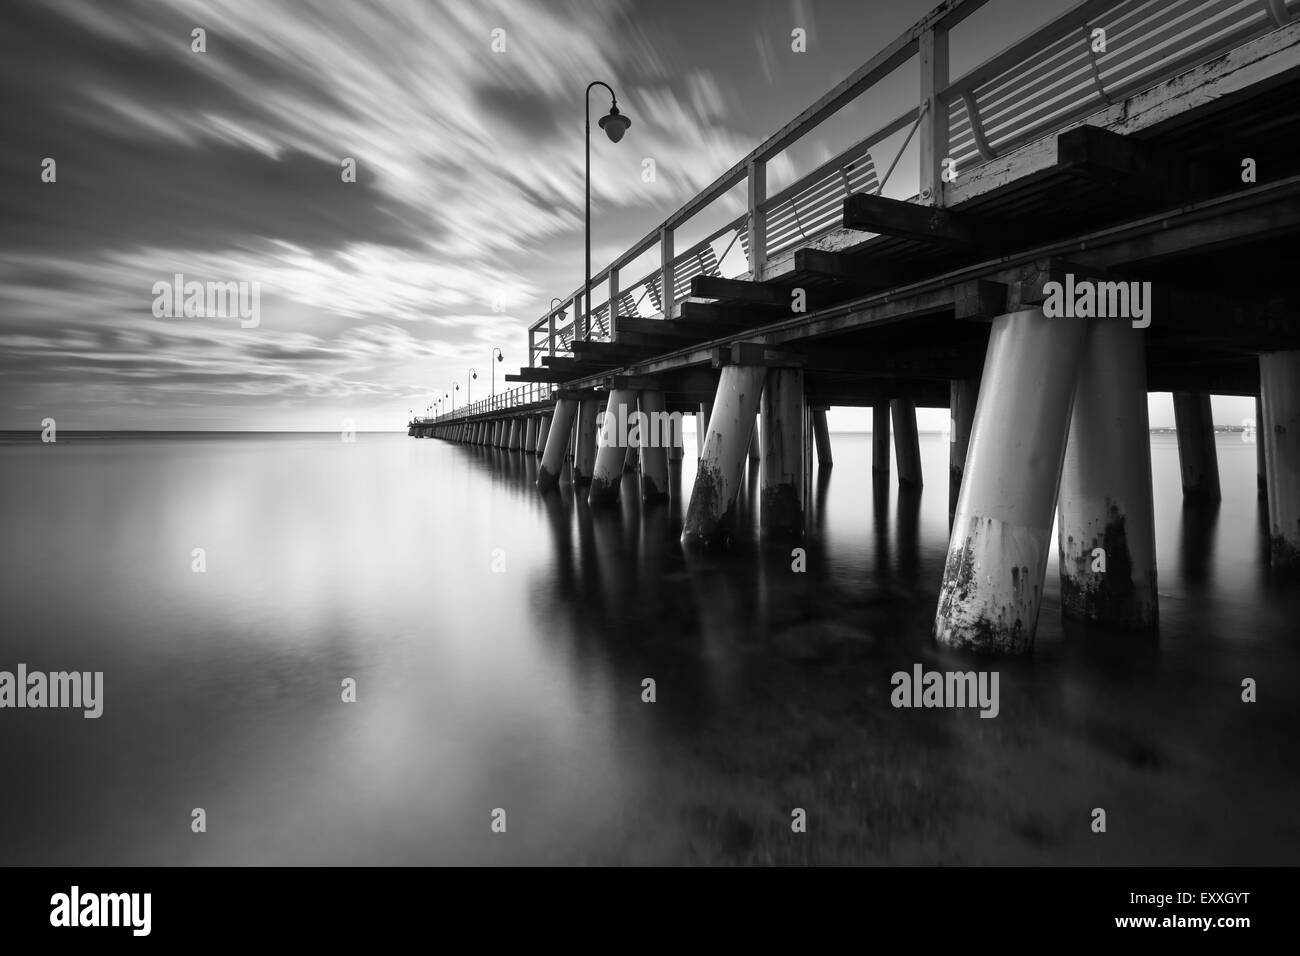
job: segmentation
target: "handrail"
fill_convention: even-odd
[[[916,132],[920,129],[918,194],[911,199],[944,206],[948,190],[940,173],[943,159],[955,160],[964,170],[1031,139],[1064,127],[1116,100],[1205,61],[1293,16],[1299,0],[1084,0],[952,81],[949,77],[949,30],[991,0],[944,0],[823,96],[754,148],[592,278],[592,286],[607,284],[608,292],[600,304],[584,300],[581,286],[562,300],[573,318],[561,327],[550,312],[528,326],[530,366],[539,354],[563,352],[582,330],[581,316],[603,326],[601,337],[617,338],[615,318],[630,300],[637,308],[648,293],[666,319],[689,294],[691,278],[706,269],[713,242],[730,231],[735,233],[716,268],[739,240],[753,280],[762,280],[769,257],[838,227],[839,200],[869,179],[860,175],[856,187],[847,171],[883,141],[911,125],[909,133],[876,189],[881,192]],[[766,161],[782,152],[914,57],[920,63],[920,95],[915,105],[770,196],[766,194]],[[673,231],[743,181],[748,183],[747,211],[678,255],[673,249]],[[662,263],[630,285],[619,285],[618,272],[659,244]],[[1107,30],[1105,51],[1092,50],[1092,29]]]

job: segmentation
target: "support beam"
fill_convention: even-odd
[[[950,528],[955,514],[967,458],[971,432],[974,420],[979,387],[979,377],[952,380],[950,384],[950,419],[949,520]]]
[[[751,462],[757,462],[761,460],[761,432],[759,428],[756,428],[752,435],[749,448],[749,458]]]
[[[1257,497],[1264,500],[1266,508],[1267,504],[1267,474],[1266,445],[1261,395],[1257,394],[1255,398],[1255,434],[1257,466]]]
[[[917,240],[963,246],[976,246],[986,249],[1000,248],[1006,244],[1007,234],[1001,227],[973,215],[864,193],[854,193],[844,200],[843,223],[846,228]]]
[[[1081,362],[1058,498],[1059,556],[1062,613],[1064,617],[1118,630],[1154,633],[1158,626],[1157,568],[1143,333],[1124,322],[1103,319],[1092,323]]]
[[[1291,578],[1300,577],[1300,350],[1260,355],[1261,399],[1264,425],[1258,430],[1265,437],[1267,500],[1272,565],[1275,572]]]
[[[530,454],[535,454],[537,445],[537,416],[533,415],[528,415],[525,420],[522,450]]]
[[[905,273],[897,264],[876,262],[860,254],[834,252],[810,248],[801,248],[794,252],[794,272],[803,272],[844,281],[870,288],[889,288],[905,281]]]
[[[574,399],[560,399],[555,403],[554,415],[551,425],[548,429],[546,444],[538,474],[537,483],[539,488],[543,490],[553,488],[558,484],[570,443],[573,425],[577,415],[578,401]]]
[[[1158,149],[1151,144],[1092,125],[1083,125],[1060,133],[1057,137],[1057,167],[1062,171],[1147,200],[1157,200],[1166,205],[1181,205],[1191,201],[1203,190],[1207,177],[1203,169],[1188,159],[1186,153]]]
[[[778,288],[753,281],[706,275],[698,275],[692,278],[691,293],[693,297],[727,300],[737,300],[752,304],[777,308],[788,307],[790,301],[788,293]]]
[[[1210,395],[1204,392],[1173,392],[1173,403],[1184,499],[1209,502],[1222,500]]]
[[[597,420],[601,405],[600,399],[595,396],[581,400],[579,408],[577,426],[574,439],[573,472],[572,478],[574,486],[590,483],[594,472],[597,450]]]
[[[1087,320],[1047,317],[1037,308],[999,316],[992,325],[969,452],[945,566],[933,633],[940,645],[992,654],[1026,654],[1031,650],[1039,612],[1055,508],[1080,355],[1087,330]]]
[[[923,487],[923,482],[916,411],[916,406],[913,401],[904,399],[891,399],[890,406],[893,422],[895,450],[898,469],[898,483],[900,487],[919,488]]]
[[[811,409],[812,424],[816,447],[818,466],[823,469],[832,467],[833,460],[826,415],[826,409],[822,407],[815,407]]]
[[[599,428],[597,450],[588,501],[589,505],[597,507],[616,503],[619,498],[624,465],[628,455],[628,435],[624,431],[636,409],[637,396],[635,391],[624,389],[613,389],[609,392],[604,415]]]
[[[757,412],[766,372],[765,368],[730,365],[722,370],[700,462],[685,519],[682,540],[683,545],[708,547],[725,544],[734,532],[734,508],[736,496],[743,477],[744,459]]]
[[[804,475],[804,395],[802,370],[795,368],[774,368],[767,370],[761,399],[759,420],[763,436],[761,440],[765,452],[760,467],[760,526],[764,537],[799,537],[803,531]]]
[[[510,419],[509,428],[509,435],[507,448],[511,451],[518,451],[521,445],[521,437],[522,425],[520,417],[514,417]]]
[[[680,422],[681,414],[667,415],[664,392],[656,390],[642,390],[637,397],[639,411],[643,414],[648,433],[640,436],[641,493],[643,501],[657,501],[667,499],[669,491],[668,470],[668,453],[674,439],[673,421]]]
[[[890,471],[890,408],[887,402],[873,404],[873,442],[872,465],[873,479],[878,480],[888,479]]]

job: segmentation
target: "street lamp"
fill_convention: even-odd
[[[470,369],[467,374],[467,406],[472,403],[472,387],[471,382],[477,378],[476,370]]]
[[[589,95],[592,88],[598,85],[608,90],[611,96],[611,111],[601,118],[598,124],[612,142],[618,143],[630,125],[630,119],[621,113],[617,106],[616,95],[609,85],[601,81],[594,81],[588,85],[584,96],[586,115],[586,266],[583,307],[586,313],[583,339],[589,339],[591,320],[591,231],[590,144],[590,118]]]
[[[455,410],[455,397],[454,393],[460,389],[458,383],[454,383],[453,389],[451,395],[451,410],[453,414]]]
[[[498,363],[503,362],[503,355],[502,350],[498,347],[494,347],[491,354],[493,355]],[[491,393],[494,398],[495,392],[495,385],[494,381],[495,375],[495,366],[491,365]]]

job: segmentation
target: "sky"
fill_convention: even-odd
[[[611,84],[633,124],[621,144],[592,136],[593,264],[597,271],[929,10],[932,0],[348,0],[5,0],[0,9],[0,429],[36,429],[47,416],[64,429],[180,429],[391,430],[445,393],[480,399],[526,361],[526,326],[581,284],[583,267],[583,88],[594,78]],[[916,66],[912,65],[770,165],[772,192],[914,102]],[[1070,5],[1066,0],[995,0],[953,35],[954,75],[973,66]],[[169,316],[159,305],[179,274],[183,282],[242,283],[255,314]],[[694,224],[699,234],[741,210],[733,194]],[[1247,400],[1216,401],[1217,421],[1234,425],[1253,408]],[[916,179],[902,162],[888,194],[909,195]],[[1152,425],[1172,424],[1168,396],[1152,396]],[[870,414],[846,410],[835,417],[838,428],[864,427]],[[943,428],[947,411],[922,412],[922,428]],[[593,123],[609,106],[599,89],[592,94]],[[791,31],[806,31],[806,52],[792,50]],[[643,178],[646,158],[655,160],[655,181]],[[345,161],[355,162],[355,182],[345,182]]]

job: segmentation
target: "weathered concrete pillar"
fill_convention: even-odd
[[[944,571],[935,624],[935,638],[940,644],[988,653],[1023,654],[1031,650],[1038,615],[1079,359],[1087,331],[1087,319],[1046,318],[1040,307],[999,316],[993,320],[967,462]]]
[[[1173,402],[1184,497],[1204,501],[1219,501],[1221,494],[1210,394],[1202,392],[1174,392]]]
[[[890,401],[890,408],[892,413],[895,449],[898,468],[898,482],[900,487],[921,488],[923,483],[915,402],[909,400],[895,399]]]
[[[596,458],[598,417],[602,403],[598,397],[583,399],[580,403],[574,441],[573,470],[573,482],[575,486],[588,483],[592,480]]]
[[[714,401],[704,401],[699,403],[699,411],[696,418],[697,436],[697,460],[702,459],[705,440],[708,432],[709,422],[712,415],[714,405]]]
[[[1257,439],[1265,436],[1267,503],[1273,569],[1289,577],[1300,575],[1300,351],[1260,354],[1260,385],[1263,420]]]
[[[636,473],[639,457],[639,449],[629,444],[624,456],[623,469],[623,474]]]
[[[628,452],[628,436],[623,429],[631,430],[632,413],[636,410],[636,391],[627,389],[610,389],[603,419],[600,426],[597,448],[588,501],[592,507],[618,502],[624,465]]]
[[[683,545],[717,546],[726,542],[733,531],[735,498],[741,483],[746,453],[762,391],[766,369],[761,367],[729,365],[722,370],[682,533]]]
[[[1112,319],[1093,322],[1082,355],[1058,497],[1059,553],[1062,610],[1065,617],[1119,630],[1153,632],[1158,628],[1157,572],[1145,363],[1144,332]]]
[[[512,417],[509,424],[508,450],[516,451],[520,448],[521,440],[522,423],[520,417]]]
[[[818,465],[822,468],[830,468],[833,464],[833,460],[825,407],[813,407],[811,411],[813,431],[816,447]]]
[[[796,537],[802,534],[804,518],[804,392],[803,371],[798,368],[772,368],[767,371],[760,406],[761,441],[764,452],[759,468],[760,482],[760,528],[763,535],[770,537]]]
[[[547,440],[537,478],[537,485],[543,490],[553,488],[558,484],[569,449],[573,424],[578,412],[578,402],[574,399],[558,399],[555,405],[553,420],[548,430]]]
[[[979,377],[950,380],[950,423],[949,512],[950,526],[955,512],[966,461],[978,394]]]
[[[665,499],[669,493],[668,470],[668,453],[673,441],[672,419],[666,412],[665,397],[663,391],[643,390],[638,394],[638,407],[644,416],[647,434],[643,432],[639,449],[641,472],[641,492],[643,501],[653,501]]]
[[[526,454],[535,454],[537,445],[537,416],[529,414],[525,420],[523,442],[521,448]]]
[[[548,438],[552,417],[552,413],[544,413],[539,416],[537,441],[534,450],[535,454],[540,457],[544,454]]]
[[[757,462],[761,460],[761,441],[760,428],[756,427],[752,435],[749,448],[749,458],[751,462]]]
[[[873,478],[879,479],[888,477],[890,470],[890,406],[886,403],[878,403],[873,406],[873,443],[872,466]]]

